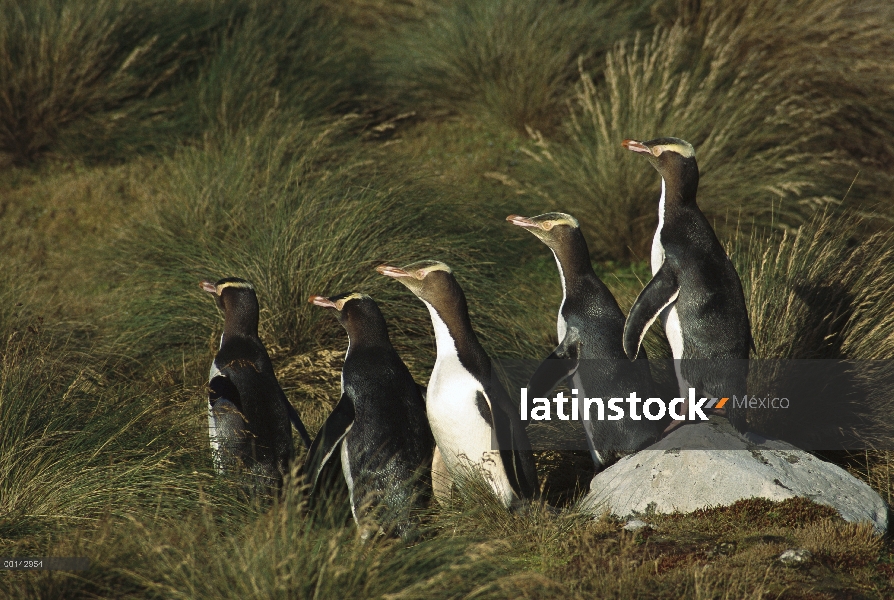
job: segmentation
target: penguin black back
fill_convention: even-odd
[[[374,300],[365,294],[348,293],[330,297],[311,296],[310,302],[318,306],[334,309],[349,338],[349,346],[342,372],[342,397],[314,441],[303,469],[306,480],[312,491],[318,486],[325,467],[336,455],[340,455],[345,481],[349,489],[352,512],[358,524],[368,515],[405,538],[412,526],[410,514],[412,506],[430,497],[430,471],[434,442],[427,418],[421,391],[390,342],[385,320]]]
[[[279,487],[293,453],[290,420],[295,424],[306,443],[310,443],[305,429],[293,407],[289,404],[277,380],[268,354],[258,336],[259,306],[254,288],[248,281],[237,278],[226,278],[213,283],[207,280],[201,284],[203,290],[214,295],[216,303],[224,314],[224,329],[219,350],[212,364],[209,376],[209,425],[214,458],[219,471],[228,471],[240,463],[253,475],[256,489]]]
[[[688,142],[675,138],[659,138],[646,142],[626,139],[624,147],[646,157],[662,177],[662,195],[659,205],[659,225],[653,243],[653,277],[636,300],[625,325],[624,347],[630,357],[635,357],[647,329],[658,316],[662,317],[676,364],[678,378],[682,394],[686,387],[694,387],[698,393],[710,396],[730,396],[740,390],[744,393],[747,378],[749,350],[753,347],[749,318],[740,279],[712,227],[696,203],[699,175],[694,149]],[[728,404],[727,415],[734,426],[741,430],[745,428],[744,414]]]
[[[632,363],[627,358],[622,345],[625,318],[613,295],[597,275],[592,266],[586,241],[575,218],[565,213],[548,213],[530,218],[510,214],[508,221],[531,232],[553,252],[561,278],[563,296],[557,319],[558,346],[539,366],[528,385],[530,398],[546,397],[561,380],[568,377],[570,388],[579,390],[577,394],[601,398],[624,397],[635,391],[644,399],[653,394],[653,385],[645,354]],[[584,421],[588,444],[597,470],[606,467],[622,456],[640,449],[658,438],[664,425],[658,421],[628,419],[616,421]]]

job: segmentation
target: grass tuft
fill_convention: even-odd
[[[604,71],[592,71],[583,67],[563,139],[552,140],[534,131],[529,189],[541,197],[537,210],[558,209],[580,215],[594,258],[630,261],[646,259],[656,219],[660,179],[648,164],[620,147],[625,138],[646,140],[666,136],[680,137],[694,144],[701,173],[699,204],[723,236],[756,225],[785,228],[797,226],[817,210],[840,205],[845,196],[871,204],[887,200],[889,170],[875,160],[886,151],[849,142],[866,137],[867,122],[894,123],[882,108],[866,107],[869,118],[848,131],[847,107],[861,104],[878,79],[854,79],[835,99],[828,93],[825,72],[845,59],[836,46],[823,45],[817,57],[814,39],[824,35],[848,35],[858,39],[881,38],[858,47],[864,59],[874,65],[880,54],[891,57],[890,32],[881,33],[879,19],[814,19],[819,9],[843,11],[843,4],[834,0],[815,0],[813,8],[781,9],[789,20],[782,20],[778,10],[751,11],[751,3],[718,3],[699,11],[696,24],[680,22],[618,43],[606,56]],[[768,42],[763,39],[766,26],[775,32]],[[818,61],[821,67],[805,67]]]
[[[349,36],[344,24],[323,0],[263,0],[250,3],[236,3],[230,13],[228,26],[219,34],[208,59],[201,67],[187,99],[187,114],[205,128],[233,133],[246,126],[258,126],[272,109],[297,119],[324,114],[335,109],[347,109],[361,88],[364,57]]]
[[[98,0],[94,2],[76,2],[64,0],[36,0],[29,2],[4,1],[0,6],[0,150],[17,163],[29,162],[55,146],[66,129],[77,122],[100,138],[121,124],[147,116],[139,102],[170,81],[178,68],[177,33],[167,26],[151,29],[157,7],[151,7],[145,2],[128,2],[121,0]]]
[[[388,90],[395,100],[411,109],[424,106],[429,110],[456,111],[521,131],[527,126],[549,129],[554,124],[576,70],[577,58],[591,59],[630,29],[640,11],[641,2],[630,8],[615,2],[580,0],[547,4],[533,0],[498,0],[490,2],[455,0],[433,8],[429,16],[401,27],[393,39],[384,44],[380,52],[379,64]]]
[[[770,415],[759,410],[748,419],[762,415],[761,423],[754,421],[769,433],[809,447],[817,440],[841,439],[842,448],[889,448],[894,438],[891,408],[894,373],[889,361],[894,354],[894,320],[887,308],[894,302],[894,252],[889,231],[869,235],[861,231],[863,221],[856,217],[819,214],[792,234],[762,239],[753,236],[745,249],[733,253],[743,280],[759,360],[751,374],[752,384],[759,380],[775,396],[802,399],[783,414]],[[808,365],[799,359],[850,361],[844,367],[805,371]],[[804,388],[807,383],[827,402],[803,402],[812,395]],[[801,374],[790,378],[788,368],[798,368]],[[806,382],[804,373],[810,373],[814,380]]]

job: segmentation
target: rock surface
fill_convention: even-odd
[[[812,558],[812,553],[805,549],[789,549],[782,553],[778,558],[779,561],[785,565],[795,567],[804,565],[810,562]]]
[[[596,516],[606,511],[623,518],[652,513],[689,512],[711,506],[727,506],[739,500],[757,497],[777,501],[793,497],[804,497],[836,509],[845,520],[852,522],[869,521],[880,534],[887,530],[887,506],[882,498],[867,485],[841,468],[778,440],[769,440],[752,433],[740,434],[724,419],[712,416],[710,421],[680,427],[655,444],[635,454],[625,457],[593,478],[589,493],[580,504],[582,509]]]
[[[624,530],[634,532],[638,531],[645,528],[651,528],[651,525],[641,520],[637,519],[634,519],[627,522],[623,527]]]

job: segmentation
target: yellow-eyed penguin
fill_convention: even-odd
[[[468,468],[480,470],[498,499],[507,507],[516,507],[520,501],[537,497],[539,490],[531,446],[519,416],[519,412],[500,382],[489,357],[479,342],[470,320],[465,296],[448,265],[437,261],[420,261],[402,268],[384,265],[377,268],[378,273],[395,279],[410,289],[428,308],[435,332],[437,356],[427,389],[427,414],[436,443],[448,470],[454,478],[461,477]]]
[[[288,401],[277,380],[268,354],[258,335],[259,307],[255,290],[250,282],[237,278],[225,278],[216,282],[202,281],[201,288],[214,296],[217,305],[224,314],[224,327],[219,350],[212,363],[209,375],[209,433],[215,467],[222,473],[243,466],[253,475],[255,487],[259,490],[281,486],[283,477],[288,470],[293,451],[290,421],[294,424],[306,445],[310,446],[310,439],[297,413]]]
[[[305,462],[303,473],[312,493],[328,460],[340,460],[355,521],[362,527],[365,517],[371,517],[385,529],[406,538],[412,527],[411,509],[431,496],[430,473],[434,442],[426,415],[425,403],[421,391],[391,343],[385,320],[375,301],[366,294],[346,293],[330,297],[315,295],[309,298],[310,304],[335,310],[348,335],[348,349],[345,357],[341,380],[342,394],[339,402],[315,438]]]
[[[640,294],[629,313],[624,331],[624,348],[631,359],[635,357],[648,328],[661,315],[671,347],[681,394],[685,397],[689,387],[695,388],[697,396],[722,398],[746,392],[749,351],[753,344],[749,319],[740,278],[710,224],[695,202],[700,177],[693,147],[686,141],[676,138],[660,138],[645,142],[625,140],[622,146],[646,157],[661,176],[662,191],[659,203],[659,223],[653,239],[651,258],[653,277]],[[727,402],[724,410],[731,423],[740,431],[746,428],[744,411]]]
[[[552,251],[560,274],[563,296],[557,319],[558,346],[536,370],[528,385],[528,396],[532,398],[547,397],[550,391],[565,378],[570,378],[570,386],[581,397],[596,397],[606,400],[615,397],[626,398],[633,391],[643,400],[653,396],[653,383],[644,351],[637,361],[630,362],[623,348],[624,315],[611,292],[596,274],[591,264],[587,244],[577,220],[569,214],[554,212],[530,218],[514,215],[507,216],[507,221],[532,233]],[[663,420],[650,420],[639,409],[638,414],[628,414],[622,420],[597,420],[593,417],[583,422],[590,451],[597,471],[657,440],[667,423]]]

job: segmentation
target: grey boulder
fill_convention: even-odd
[[[653,513],[689,512],[712,506],[728,506],[741,499],[762,498],[778,501],[794,497],[803,497],[835,509],[846,520],[852,522],[870,522],[880,535],[887,530],[887,504],[873,489],[841,468],[782,441],[765,439],[753,433],[740,434],[724,419],[712,416],[709,421],[680,427],[652,446],[624,458],[595,476],[591,482],[590,491],[580,503],[578,508],[597,516],[607,511],[622,518]]]

